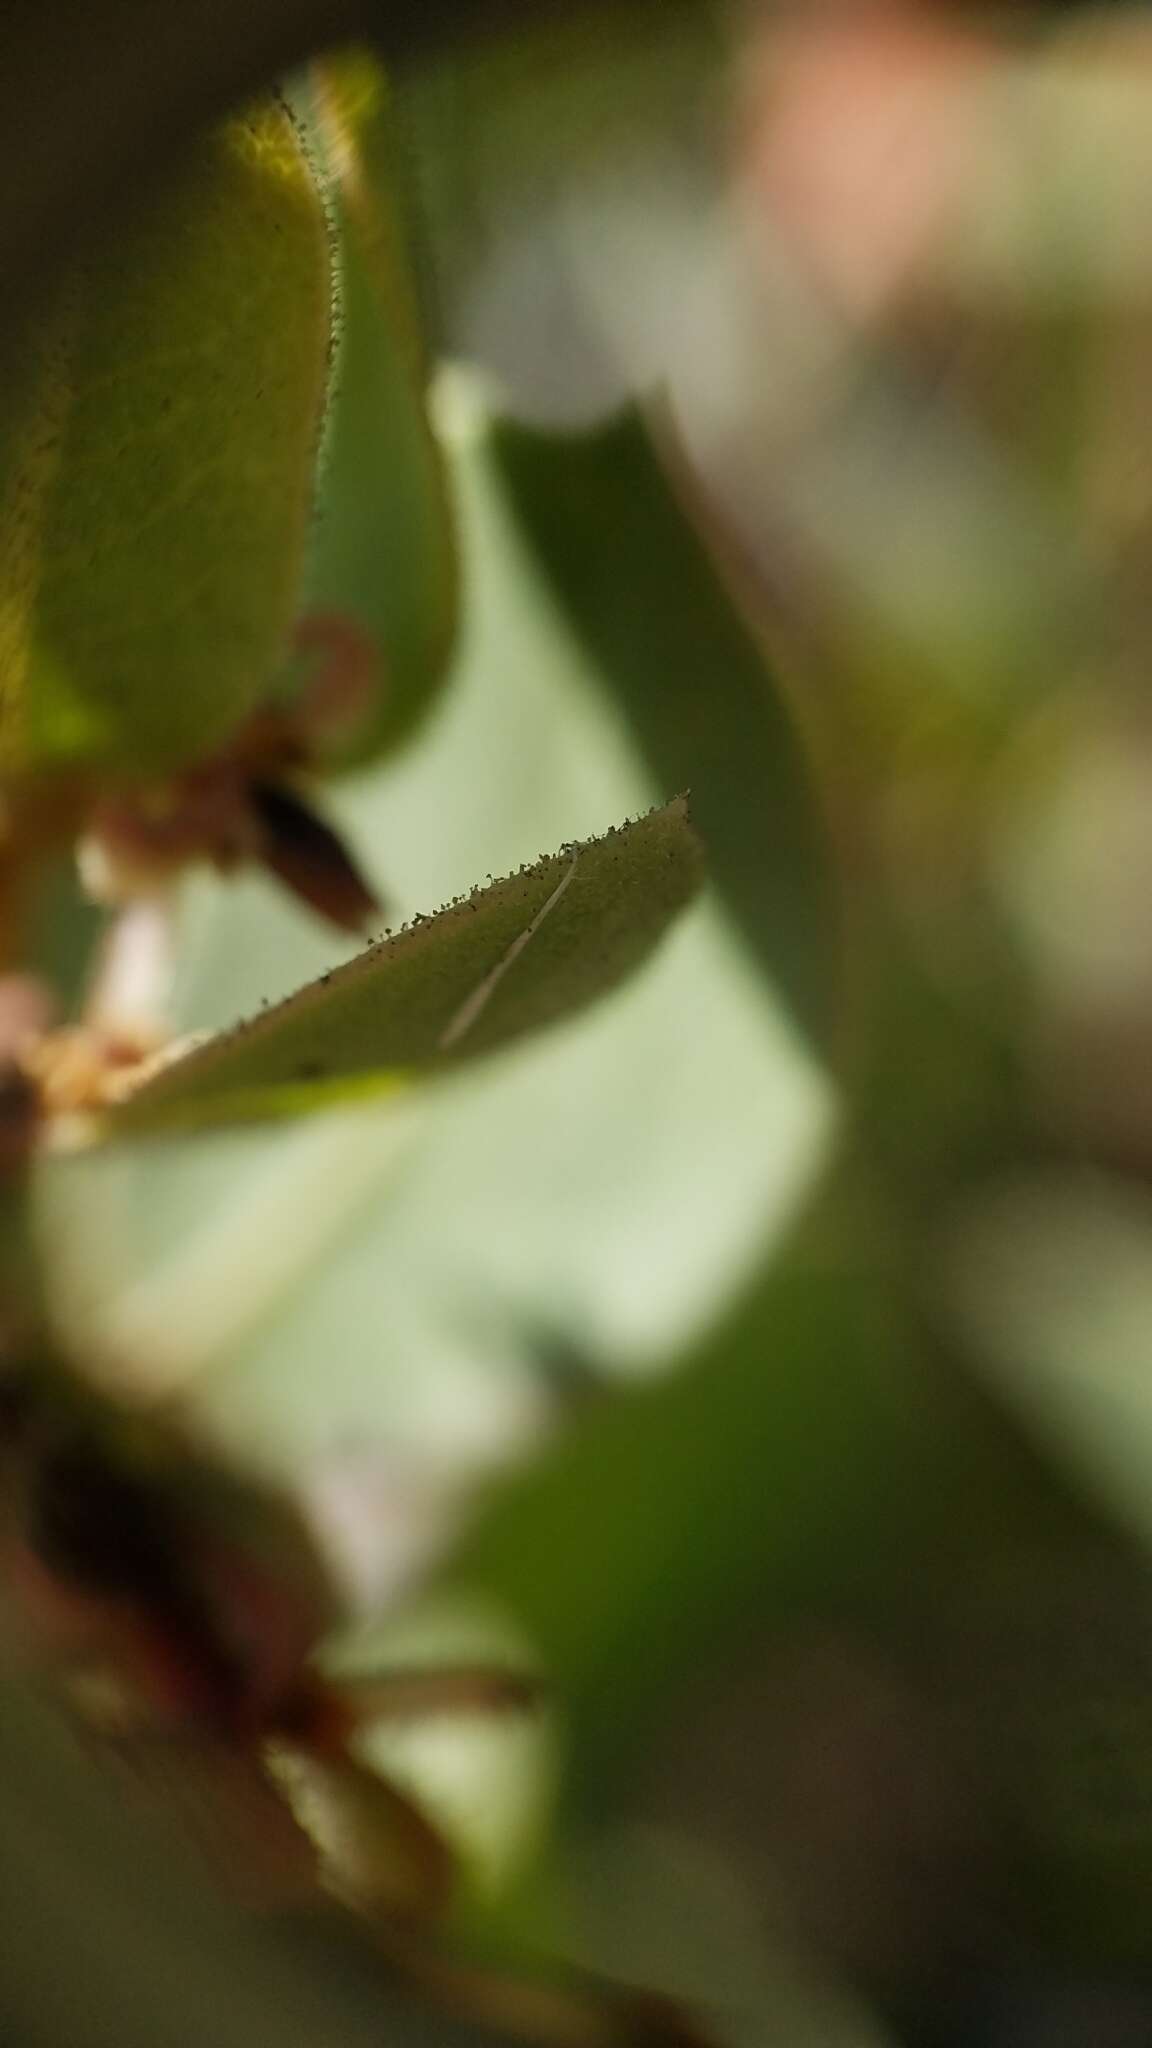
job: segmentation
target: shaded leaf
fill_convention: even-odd
[[[292,1113],[392,1083],[407,1070],[432,1068],[487,1052],[573,1012],[605,993],[644,959],[698,884],[701,854],[682,797],[638,822],[546,859],[411,925],[254,1018],[181,1056],[138,1084],[106,1117],[111,1134],[194,1127],[238,1118]]]
[[[520,522],[583,646],[625,715],[658,779],[693,789],[693,813],[706,835],[715,882],[749,947],[804,1026],[822,1035],[828,1024],[830,894],[820,822],[797,733],[766,661],[673,498],[639,420],[633,415],[581,439],[548,436],[506,423],[495,432],[496,457]]]
[[[507,1482],[463,1539],[447,1570],[452,1580],[498,1602],[523,1627],[569,1710],[578,1755],[573,1780],[601,1798],[617,1770],[630,1767],[679,1688],[689,1688],[709,1657],[802,1613],[831,1611],[868,1620],[922,1600],[947,1602],[977,1555],[1009,1548],[1022,1529],[1034,1536],[1067,1511],[1005,1426],[964,1389],[942,1383],[892,1270],[874,1196],[846,1193],[842,1169],[787,1246],[770,1248],[752,1284],[670,1378],[607,1404],[531,1469]]]
[[[19,335],[8,360],[0,409],[0,766],[7,770],[92,767],[130,777],[169,769],[221,742],[268,686],[297,602],[326,376],[330,318],[330,256],[322,206],[297,130],[284,106],[270,100],[201,141],[162,191],[135,205],[62,279],[49,307]]]
[[[396,189],[396,147],[387,83],[378,67],[365,57],[315,68],[311,97],[316,109],[315,131],[331,177],[330,198],[338,248],[340,328],[318,503],[318,523],[304,601],[309,615],[339,622],[346,639],[359,638],[367,673],[355,680],[364,705],[344,745],[333,750],[342,760],[361,760],[398,743],[426,709],[445,673],[455,630],[458,566],[443,463],[428,420],[425,399],[427,374],[411,267]]]

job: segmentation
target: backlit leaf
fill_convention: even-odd
[[[615,986],[647,955],[698,885],[701,854],[682,798],[637,822],[558,853],[405,928],[266,1011],[174,1060],[137,1086],[107,1117],[110,1134],[182,1128],[300,1111],[388,1085],[409,1070],[441,1067],[494,1049],[582,1008]]]
[[[328,235],[315,182],[295,126],[283,105],[269,100],[200,141],[165,187],[134,205],[62,278],[54,297],[8,351],[0,417],[0,769],[97,769],[120,776],[160,773],[219,744],[269,684],[297,602],[327,371],[331,294]]]

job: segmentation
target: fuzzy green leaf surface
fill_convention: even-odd
[[[109,1135],[180,1129],[307,1110],[392,1084],[405,1073],[436,1068],[488,1052],[585,1007],[622,981],[650,952],[697,887],[702,859],[683,798],[636,822],[560,852],[412,924],[252,1019],[175,1059],[136,1088],[106,1119]]]
[[[426,400],[428,370],[397,182],[397,145],[387,80],[367,56],[314,67],[311,96],[319,145],[327,166],[339,275],[339,337],[317,505],[317,523],[304,599],[306,615],[336,623],[348,641],[362,643],[367,701],[338,754],[343,763],[367,760],[403,741],[429,707],[446,672],[455,632],[458,598],[456,545],[443,460],[429,421]]]
[[[50,302],[6,344],[0,422],[0,766],[9,775],[48,770],[92,771],[124,777],[160,774],[221,743],[267,688],[287,639],[299,593],[326,381],[331,317],[331,258],[322,203],[296,126],[280,102],[266,101],[200,141],[163,188],[134,203],[62,277]]]

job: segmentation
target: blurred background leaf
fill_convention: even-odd
[[[522,524],[592,665],[612,690],[657,781],[692,790],[693,811],[708,845],[711,875],[744,940],[797,1021],[820,1044],[828,1035],[831,994],[832,908],[821,824],[800,738],[762,647],[758,646],[675,502],[639,419],[620,419],[594,436],[545,437],[506,423],[495,434],[495,455]]]
[[[987,1406],[949,1375],[901,1298],[899,1270],[890,1265],[874,1192],[848,1196],[843,1168],[788,1240],[774,1249],[749,1287],[666,1382],[623,1398],[502,1493],[466,1539],[451,1568],[504,1600],[561,1675],[577,1741],[592,1748],[572,1782],[602,1791],[616,1769],[631,1767],[670,1686],[686,1685],[719,1647],[809,1612],[896,1620],[979,1569],[978,1555],[1059,1529],[1073,1510]],[[987,1488],[998,1505],[980,1530],[971,1526],[972,1503]],[[582,1544],[565,1543],[562,1531],[580,1526],[585,1500],[597,1504]]]

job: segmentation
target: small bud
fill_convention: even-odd
[[[283,784],[256,782],[250,788],[250,801],[260,829],[260,860],[297,898],[341,928],[361,936],[381,916],[379,902],[353,862],[336,832],[316,815],[300,795]]]

